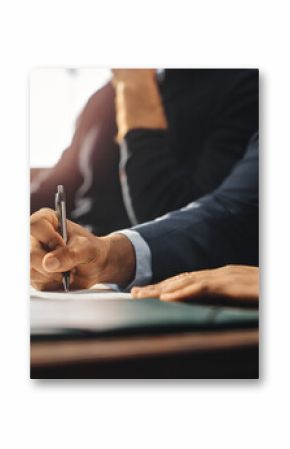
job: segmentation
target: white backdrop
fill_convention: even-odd
[[[30,163],[31,167],[49,167],[55,164],[58,160],[63,150],[70,144],[74,129],[76,120],[78,116],[89,97],[105,83],[110,77],[110,71],[105,69],[83,68],[39,68],[31,70],[29,88],[29,137]]]

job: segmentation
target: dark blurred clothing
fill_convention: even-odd
[[[243,155],[249,138],[258,127],[258,71],[242,69],[178,69],[165,71],[165,77],[160,83],[160,90],[169,126],[167,131],[144,129],[137,129],[129,132],[121,145],[121,163],[119,179],[119,148],[114,139],[117,132],[115,123],[114,92],[110,84],[106,85],[92,96],[79,118],[71,146],[64,153],[58,164],[47,172],[47,178],[31,193],[31,210],[35,211],[41,207],[53,207],[54,192],[57,184],[63,184],[66,188],[70,218],[84,225],[90,225],[94,232],[100,235],[141,222],[150,220],[166,212],[177,209],[215,189],[230,172],[232,168]]]
[[[230,172],[235,163],[243,156],[249,139],[258,127],[258,70],[232,70],[208,69],[183,70],[179,69],[166,71],[164,82],[159,85],[169,126],[168,130],[135,130],[128,132],[121,147],[123,174],[121,178],[128,211],[133,210],[132,221],[139,223],[159,216],[169,211],[175,210],[215,189]]]

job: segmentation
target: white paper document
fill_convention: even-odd
[[[100,286],[99,288],[95,288],[82,290],[77,290],[66,292],[59,291],[55,292],[47,291],[39,291],[32,288],[30,290],[30,295],[31,299],[38,299],[67,300],[94,300],[98,299],[105,300],[127,299],[125,300],[131,299],[131,295],[129,293],[125,293],[114,291],[112,291],[105,286]]]

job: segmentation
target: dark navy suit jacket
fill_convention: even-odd
[[[249,144],[245,155],[221,185],[212,193],[203,197],[184,208],[166,215],[156,220],[134,227],[147,243],[151,251],[152,259],[152,283],[182,272],[218,267],[228,264],[235,264],[258,265],[259,191],[258,135],[258,134],[255,134]]]

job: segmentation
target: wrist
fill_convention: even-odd
[[[103,271],[102,282],[106,282],[115,283],[121,286],[127,286],[134,279],[136,268],[136,257],[134,248],[130,240],[125,236],[121,234],[113,234],[102,238],[104,247],[105,249],[103,261]]]

